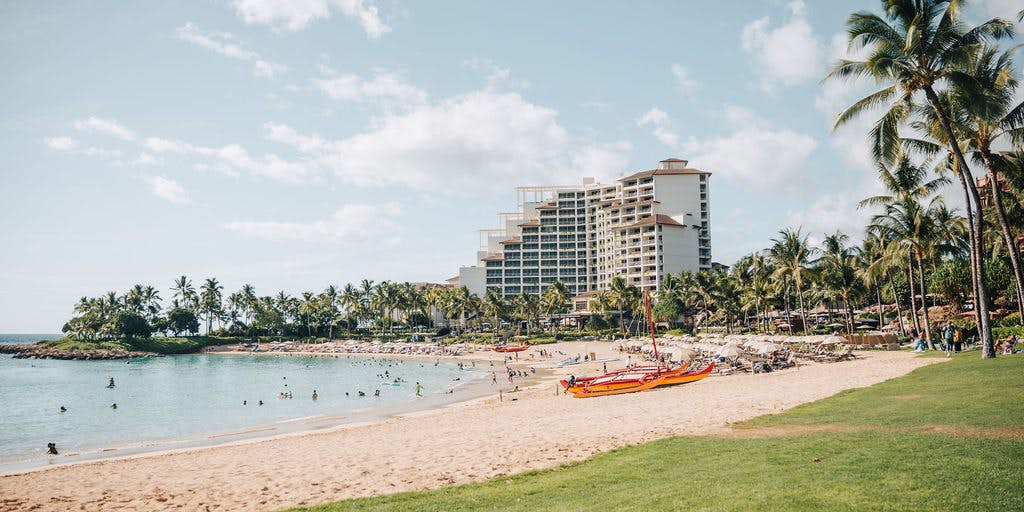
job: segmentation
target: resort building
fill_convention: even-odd
[[[492,288],[507,298],[523,292],[539,294],[557,279],[565,284],[571,294],[579,296],[606,289],[613,276],[622,276],[628,284],[655,291],[665,275],[711,268],[709,190],[710,172],[689,168],[686,160],[671,158],[660,162],[655,169],[638,172],[611,183],[598,183],[586,177],[580,185],[552,186],[526,186],[517,188],[516,211],[498,214],[498,228],[481,230],[476,265],[461,268],[458,277],[449,281],[481,296]]]

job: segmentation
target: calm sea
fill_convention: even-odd
[[[348,422],[377,418],[393,413],[436,406],[465,397],[471,388],[482,394],[481,385],[468,386],[487,373],[483,367],[460,370],[456,365],[431,361],[344,356],[332,357],[249,355],[186,355],[126,361],[77,361],[18,359],[0,354],[0,472],[48,464],[183,447],[210,445],[251,437],[328,427]],[[45,451],[49,442],[56,443],[61,455],[49,458]],[[415,396],[416,380],[424,386],[423,398]],[[3,335],[3,339],[25,341],[24,335]],[[291,393],[294,398],[279,398],[279,393]],[[32,341],[53,337],[38,334]],[[110,377],[116,382],[114,388],[107,388]],[[397,386],[392,382],[396,377],[405,380]],[[319,399],[311,399],[315,389]]]

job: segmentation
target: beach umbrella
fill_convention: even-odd
[[[727,358],[734,358],[739,357],[741,351],[737,347],[728,345],[720,348],[717,354],[718,356]]]
[[[822,345],[835,345],[849,343],[846,339],[840,336],[829,336],[823,340],[819,342]]]

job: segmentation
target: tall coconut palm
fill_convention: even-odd
[[[191,309],[195,309],[196,307],[197,298],[196,291],[192,284],[191,280],[186,276],[182,275],[174,281],[172,288],[174,292],[171,298],[178,300],[182,306]]]
[[[807,235],[802,234],[802,227],[795,230],[787,228],[779,231],[779,238],[771,240],[773,245],[768,252],[775,263],[776,274],[784,280],[791,280],[796,288],[799,305],[802,330],[806,330],[806,314],[803,285],[814,251],[809,245]]]
[[[926,206],[910,198],[888,206],[884,212],[873,217],[870,227],[895,242],[898,246],[911,255],[912,263],[916,263],[918,284],[922,302],[923,318],[923,328],[928,346],[933,349],[930,331],[926,284],[924,278],[924,258],[933,253],[935,244],[940,242],[939,231],[934,219],[935,212],[942,204],[941,197],[936,197]]]
[[[558,320],[554,317],[563,314],[567,311],[570,297],[566,285],[560,281],[556,280],[549,285],[545,291],[542,298],[543,310],[548,316],[553,330],[557,335],[557,328]]]
[[[819,262],[822,275],[823,284],[837,294],[844,304],[844,318],[847,332],[853,334],[853,312],[852,297],[858,286],[859,282],[856,267],[856,248],[847,247],[849,236],[838,231],[830,235],[827,235],[822,243],[822,256]]]
[[[610,281],[608,291],[611,299],[615,305],[617,311],[619,324],[621,332],[625,334],[625,325],[623,321],[623,315],[628,303],[629,291],[629,286],[623,277],[619,276],[614,276]]]
[[[490,288],[486,292],[483,302],[483,311],[485,315],[491,317],[493,321],[492,328],[496,334],[498,331],[501,319],[506,315],[507,310],[507,306],[506,302],[499,291],[494,288]]]
[[[216,278],[207,278],[203,285],[199,297],[199,305],[198,310],[205,316],[207,327],[206,331],[208,336],[212,329],[213,320],[221,314],[223,309],[222,298],[222,293],[223,287]]]
[[[1003,177],[1001,171],[1010,165],[1003,154],[994,150],[994,146],[1003,141],[1018,143],[1024,141],[1024,103],[1016,102],[1016,95],[1019,85],[1011,58],[1011,52],[1000,52],[997,48],[983,46],[962,64],[963,71],[973,77],[977,83],[968,88],[955,86],[941,96],[950,107],[955,132],[966,142],[967,148],[975,163],[984,166],[988,173],[992,203],[1016,282],[1018,312],[1024,317],[1024,276],[1014,230],[1007,219],[1002,190]],[[939,121],[932,111],[926,113],[933,125]]]
[[[835,126],[841,126],[864,112],[881,107],[888,108],[871,131],[872,147],[876,159],[892,163],[900,153],[899,128],[913,112],[914,93],[923,93],[939,121],[957,165],[962,186],[969,197],[968,210],[972,210],[971,229],[972,270],[975,275],[976,301],[980,322],[979,328],[984,347],[983,357],[994,357],[988,314],[988,297],[981,265],[981,201],[973,180],[966,177],[969,169],[957,137],[953,131],[949,113],[940,102],[936,88],[948,84],[977,90],[977,82],[957,67],[982,43],[1004,39],[1013,36],[1012,24],[1004,20],[993,19],[969,29],[965,28],[959,16],[961,2],[957,0],[882,0],[885,18],[870,12],[856,12],[847,19],[847,30],[851,48],[868,50],[866,60],[840,60],[825,79],[872,78],[886,87],[856,102],[838,116]]]

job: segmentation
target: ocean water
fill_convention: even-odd
[[[391,413],[433,407],[462,398],[487,373],[483,367],[461,370],[455,364],[421,360],[360,357],[245,355],[184,355],[126,361],[78,361],[19,359],[0,354],[0,472],[48,464],[183,447],[209,445],[247,438],[320,428],[385,416]],[[54,442],[62,455],[48,458],[45,447]],[[424,386],[423,397],[417,397],[414,388],[417,380]],[[392,381],[398,376],[406,382],[394,386]],[[292,392],[293,398],[279,398],[280,393]],[[110,377],[116,382],[114,388],[107,388]],[[319,399],[311,399],[315,389]],[[377,377],[387,371],[389,377]],[[356,396],[362,390],[367,397]]]
[[[63,336],[60,334],[0,334],[0,344],[29,344],[44,340],[58,339]]]

